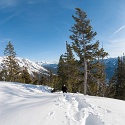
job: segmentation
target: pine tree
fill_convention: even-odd
[[[40,83],[38,84],[43,85],[48,85],[49,87],[49,79],[47,75],[42,74],[40,79]]]
[[[23,67],[23,69],[21,73],[21,78],[22,78],[21,82],[26,83],[32,83],[31,77],[26,67]]]
[[[53,87],[55,90],[56,91],[60,90],[61,86],[58,84],[60,83],[59,78],[57,75],[54,75],[53,78],[53,84],[54,82]]]
[[[48,85],[52,87],[53,85],[53,74],[51,68],[49,71],[49,84]]]
[[[72,16],[76,23],[72,27],[70,31],[73,33],[70,37],[71,40],[73,41],[72,44],[73,49],[78,57],[79,57],[80,62],[81,62],[83,71],[84,79],[84,85],[83,83],[84,88],[84,92],[85,96],[87,93],[87,89],[88,83],[87,85],[88,73],[88,65],[91,61],[92,62],[91,64],[97,59],[97,55],[96,54],[98,53],[96,53],[99,48],[99,42],[97,41],[95,42],[93,41],[95,36],[97,33],[93,31],[91,24],[90,26],[90,21],[87,17],[86,13],[80,9],[78,8],[76,8],[76,16]]]
[[[103,96],[105,95],[106,87],[106,80],[105,82],[106,77],[105,70],[105,66],[103,62],[104,57],[108,55],[108,53],[104,52],[104,50],[102,47],[101,49],[97,49],[95,53],[96,60],[92,61],[91,63],[91,60],[88,64],[88,70],[90,71],[88,75],[89,75],[89,78],[88,83],[94,87],[90,87],[94,90],[91,91],[94,92],[94,95]],[[97,43],[99,44],[99,40]],[[90,80],[90,84],[89,82]],[[95,84],[96,83],[98,84]]]
[[[7,73],[5,69],[1,69],[3,70],[0,72],[0,81],[5,81],[6,79]]]
[[[10,82],[15,81],[19,81],[18,76],[19,78],[20,69],[18,64],[16,60],[16,52],[14,51],[14,47],[11,43],[10,41],[9,41],[4,51],[4,60],[3,60],[5,65],[3,70],[5,75],[4,77],[6,81],[12,81]]]
[[[67,87],[69,92],[77,92],[78,90],[78,86],[77,88],[78,84],[78,80],[79,82],[78,77],[78,69],[77,62],[74,57],[71,46],[66,41],[66,50],[67,52],[63,55],[60,56],[60,58],[58,66],[58,75],[60,83],[60,87],[64,84],[66,84]]]
[[[65,73],[67,77],[67,81],[66,82],[69,92],[78,92],[78,82],[79,84],[78,74],[79,70],[76,59],[75,59],[73,54],[71,45],[66,42],[66,51],[67,51],[64,56],[65,58],[64,57],[65,61],[65,66],[66,72]]]
[[[118,65],[116,69],[115,70],[115,71],[114,75],[110,81],[109,87],[109,91],[108,96],[111,97],[118,99],[120,99],[125,100],[125,61],[124,57],[122,58],[118,57]]]
[[[66,64],[64,59],[64,55],[61,55],[59,60],[58,67],[58,71],[57,72],[59,80],[59,89],[61,90],[62,85],[65,84],[66,84],[67,76],[66,77],[66,72],[67,68],[66,70]]]

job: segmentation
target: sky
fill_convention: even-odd
[[[72,17],[72,15],[75,15],[75,8],[80,8],[86,12],[87,16],[91,21],[90,23],[93,28],[93,31],[97,32],[95,39],[100,41],[100,45],[104,47],[105,51],[109,53],[108,57],[115,57],[122,56],[125,51],[125,13],[124,15],[125,9],[125,0],[0,0],[0,56],[3,56],[5,48],[10,40],[13,45],[15,50],[18,57],[30,59],[32,61],[47,61],[51,62],[55,61],[59,61],[59,57],[66,52],[66,42],[71,43],[72,41],[68,38],[72,33],[69,31],[75,22]]]

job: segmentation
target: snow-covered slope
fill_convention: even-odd
[[[125,101],[123,101],[112,99],[99,97],[85,96],[81,94],[76,94],[68,93],[64,95],[60,92],[61,93],[50,93],[49,90],[51,88],[41,86],[37,86],[28,84],[15,83],[5,82],[0,82],[0,125],[124,125],[125,123]]]
[[[28,71],[32,73],[33,72],[48,72],[45,68],[39,65],[35,62],[31,61],[30,60],[18,57],[17,58],[18,62],[21,67],[23,67],[23,66],[27,67]]]
[[[105,69],[106,73],[106,77],[107,79],[111,79],[114,74],[115,70],[115,69],[117,66],[117,58],[107,58],[109,59],[104,59]]]
[[[40,65],[39,65],[36,63],[27,59],[22,58],[18,57],[16,58],[20,67],[27,67],[29,73],[32,74],[33,72],[42,73],[48,72],[47,69],[46,69]],[[2,65],[3,61],[2,63],[3,57],[0,57],[0,70],[2,67]]]
[[[49,71],[52,71],[53,74],[57,74],[58,62],[52,62],[43,61],[39,62],[36,62],[37,64],[43,67]]]
[[[103,60],[105,65],[106,78],[108,82],[110,78],[111,79],[114,74],[115,70],[115,69],[117,66],[117,58],[108,58]],[[57,74],[58,62],[51,62],[53,63],[45,61],[40,61],[42,62],[37,62],[37,64],[42,66],[48,70],[50,70],[55,74]]]
[[[17,59],[19,63],[19,64],[22,68],[23,66],[28,68],[29,73],[32,74],[32,72],[36,72],[40,73],[38,72],[42,73],[47,72],[51,70],[54,74],[58,74],[57,73],[58,62],[49,62],[45,61],[37,62],[30,61],[29,59],[25,59],[23,58],[17,57]],[[111,79],[114,74],[115,69],[117,66],[117,58],[106,58],[108,59],[104,59],[105,69],[106,73],[106,77],[108,80]],[[3,57],[0,57],[0,70],[2,66],[1,63],[2,65],[2,61]]]
[[[42,61],[40,62],[35,62],[38,64],[43,66],[46,65],[55,65],[56,64],[57,66],[58,62],[55,61],[51,62],[46,61]]]

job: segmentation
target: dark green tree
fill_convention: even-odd
[[[74,57],[72,50],[72,48],[66,41],[66,52],[65,54],[60,56],[60,58],[58,66],[58,76],[60,83],[60,89],[62,85],[65,84],[66,84],[67,87],[69,92],[77,92],[78,90],[77,84],[78,82],[78,69],[77,62]]]
[[[59,89],[61,90],[62,85],[65,84],[66,84],[67,79],[65,78],[67,78],[66,73],[66,69],[67,71],[66,67],[65,58],[64,60],[64,55],[61,55],[59,60],[58,67],[58,71],[57,71],[59,82]]]
[[[88,68],[89,72],[88,74],[89,78],[88,82],[92,93],[92,95],[105,96],[106,86],[107,86],[106,83],[106,79],[105,81],[106,77],[105,70],[105,66],[103,61],[104,57],[108,55],[108,53],[104,52],[104,50],[102,47],[101,49],[97,49],[95,53],[96,60],[92,61],[89,61],[88,64]],[[99,40],[98,43],[99,45]]]
[[[78,82],[79,84],[78,73],[79,71],[78,64],[74,56],[71,45],[66,42],[66,51],[67,51],[64,56],[65,63],[65,67],[66,71],[65,69],[66,72],[65,73],[67,77],[66,78],[66,82],[68,89],[69,92],[78,92]]]
[[[108,87],[109,90],[108,97],[112,97],[113,98],[125,100],[125,61],[124,57],[120,58],[119,56],[118,58],[118,65],[116,69],[115,70],[114,76],[112,77],[109,83],[109,89]]]
[[[91,25],[90,26],[90,21],[87,17],[86,13],[80,9],[78,8],[76,8],[76,16],[72,16],[75,21],[74,27],[73,25],[70,31],[74,34],[70,35],[70,39],[73,41],[72,44],[73,49],[78,57],[79,57],[79,59],[82,65],[81,69],[83,70],[83,74],[84,78],[83,77],[84,83],[83,81],[84,90],[84,94],[87,94],[87,90],[88,84],[87,85],[88,76],[88,72],[92,73],[91,72],[87,70],[89,70],[88,64],[90,65],[94,64],[93,62],[95,61],[96,63],[97,57],[97,51],[101,51],[99,49],[99,41],[94,42],[94,37],[95,37],[97,33],[93,31],[93,29]],[[97,73],[97,70],[96,71]]]
[[[16,52],[14,51],[14,47],[11,43],[10,41],[9,41],[4,51],[4,60],[3,61],[5,65],[4,64],[4,69],[3,69],[5,76],[4,77],[6,81],[19,81],[19,78],[20,68],[17,62],[16,57]]]
[[[21,73],[21,82],[24,83],[32,83],[31,77],[26,67],[23,67],[23,69]]]
[[[42,74],[40,78],[40,83],[38,84],[43,85],[48,85],[49,87],[49,77],[46,75]]]
[[[56,89],[53,91],[57,91],[61,89],[59,78],[57,75],[53,75],[53,84],[52,88]]]
[[[49,71],[49,74],[48,78],[49,76],[49,81],[48,85],[52,87],[53,87],[53,74],[51,68]]]

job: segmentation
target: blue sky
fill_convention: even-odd
[[[61,54],[65,53],[66,49],[65,45],[66,41],[71,42],[69,38],[71,26],[74,24],[74,20],[72,19],[72,15],[75,15],[75,8],[78,7],[85,11],[91,21],[92,29],[97,32],[96,40],[100,40],[101,44],[103,43],[104,49],[109,53],[109,57],[114,57],[121,56],[125,51],[125,0],[0,0],[0,56],[3,56],[3,52],[9,40],[13,44],[18,57],[26,58],[35,61],[58,61]]]

